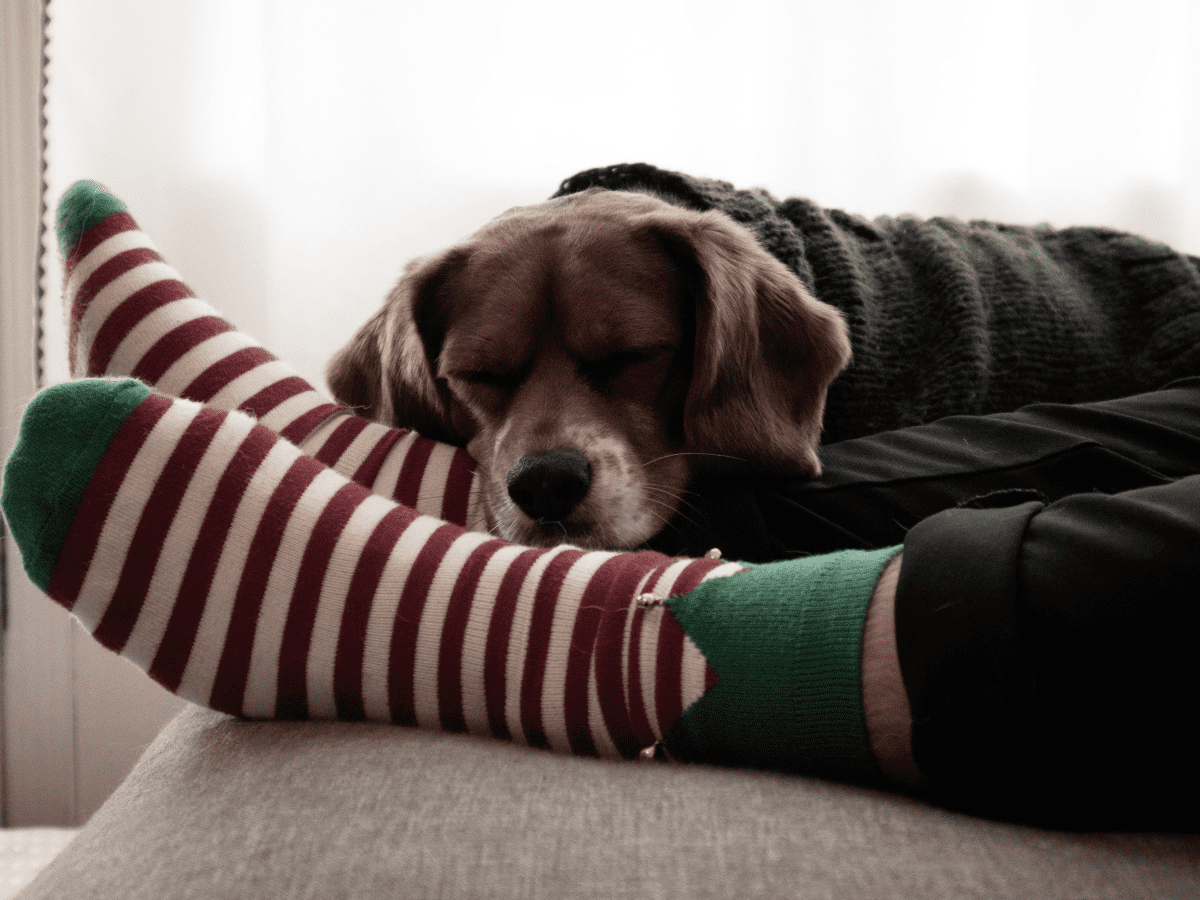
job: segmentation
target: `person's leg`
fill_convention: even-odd
[[[649,552],[587,552],[571,547],[526,549],[419,514],[343,478],[245,416],[158,395],[136,380],[96,379],[51,387],[31,403],[4,478],[3,509],[32,580],[72,612],[105,645],[129,658],[174,692],[221,710],[247,716],[369,718],[502,736],[561,750],[629,756],[661,741],[671,753],[691,758],[788,768],[868,781],[880,778],[866,732],[862,690],[864,621],[881,572],[898,548],[758,566],[753,571],[716,559],[673,559]]]
[[[197,298],[175,270],[165,263],[120,201],[94,182],[78,182],[65,193],[58,207],[58,236],[65,263],[64,300],[67,309],[71,371],[76,376],[132,376],[167,395],[194,400],[216,409],[239,409],[335,470],[385,496],[434,516],[478,528],[483,524],[473,462],[465,451],[357,417],[330,401],[286,364],[220,316],[209,304]]]
[[[908,531],[895,598],[895,622],[898,656],[912,710],[912,746],[917,763],[944,801],[990,815],[1033,817],[1062,826],[1096,828],[1195,828],[1200,826],[1200,771],[1196,768],[1192,715],[1200,685],[1195,646],[1200,624],[1200,474],[1165,483],[1110,493],[1080,492],[1051,503],[1032,501],[1001,509],[951,509],[925,519]]]
[[[823,476],[812,481],[724,481],[696,485],[677,521],[651,544],[664,553],[688,553],[700,546],[720,546],[731,557],[753,561],[780,559],[847,548],[871,548],[903,542],[908,529],[926,517],[957,506],[1005,506],[1031,499],[1054,501],[1074,494],[1098,492],[1106,494],[1168,482],[1200,471],[1200,377],[1173,383],[1153,393],[1082,405],[1038,404],[1014,412],[980,417],[952,417],[933,423],[822,447]]]

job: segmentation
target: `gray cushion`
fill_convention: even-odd
[[[192,707],[170,723],[127,779],[70,845],[20,897],[156,900],[163,898],[575,898],[767,897],[876,898],[1194,898],[1200,895],[1200,836],[1060,833],[969,818],[898,796],[793,777],[667,764],[621,763],[559,756],[484,739],[368,724],[244,722]]]

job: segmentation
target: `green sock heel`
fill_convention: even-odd
[[[5,466],[0,505],[17,544],[30,579],[43,591],[47,590],[59,556],[89,480],[118,430],[137,406],[150,395],[150,389],[139,381],[99,379],[61,384],[47,389],[31,401],[22,420],[16,445]]]

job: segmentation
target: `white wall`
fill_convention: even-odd
[[[869,214],[909,212],[1130,227],[1200,254],[1200,4],[1187,0],[962,2],[958,0],[791,2],[434,3],[263,0],[52,0],[48,175],[52,202],[77,177],[99,179],[117,194],[197,291],[315,380],[327,359],[379,302],[407,259],[455,240],[510,206],[544,199],[561,179],[585,167],[641,160]],[[85,818],[173,706],[77,634],[61,643],[74,675],[65,689],[74,711],[65,726],[74,737],[71,815]],[[51,379],[66,378],[55,253],[49,256],[47,350]]]

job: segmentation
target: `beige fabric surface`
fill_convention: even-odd
[[[564,757],[484,739],[368,724],[242,722],[192,707],[169,724],[126,781],[67,848],[20,897],[113,900],[216,898],[731,898],[772,897],[936,900],[940,898],[1194,898],[1200,895],[1200,836],[1060,833],[974,819],[894,795],[772,774],[659,764],[624,763]]]
[[[34,827],[30,828],[0,828],[0,900],[9,900],[31,881],[69,842],[79,829]]]

